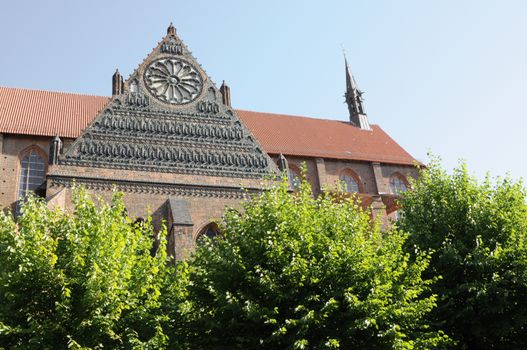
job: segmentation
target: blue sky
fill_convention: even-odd
[[[415,157],[426,162],[428,150],[442,157],[446,167],[451,168],[460,158],[466,160],[472,172],[482,178],[487,171],[497,177],[510,172],[513,178],[527,178],[527,88],[527,2],[507,0],[379,1],[178,1],[4,1],[0,13],[1,50],[0,59],[0,85],[5,86],[105,95],[111,94],[111,76],[117,67],[126,78],[163,36],[169,23],[173,22],[179,34],[218,86],[225,79],[231,88],[234,108],[346,120],[348,111],[343,103],[345,80],[341,44],[346,48],[352,69],[360,88],[365,91],[365,107],[371,123],[378,124]]]

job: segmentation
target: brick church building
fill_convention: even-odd
[[[346,100],[349,111],[349,122],[237,110],[230,105],[230,89],[224,82],[218,89],[170,25],[166,35],[125,82],[118,71],[112,76],[112,97],[107,97],[0,87],[0,207],[17,212],[20,201],[30,192],[45,198],[49,206],[68,208],[71,204],[71,187],[75,183],[104,198],[110,198],[114,187],[122,191],[130,215],[139,219],[151,212],[155,223],[165,220],[169,229],[169,250],[178,258],[183,258],[194,245],[200,234],[214,234],[214,219],[220,218],[226,206],[236,207],[246,196],[259,191],[269,182],[268,176],[287,171],[292,190],[297,184],[303,162],[307,169],[307,178],[315,194],[326,188],[334,188],[341,180],[345,185],[345,190],[361,197],[363,205],[371,207],[372,215],[386,218],[395,217],[397,208],[394,201],[397,192],[406,190],[408,177],[416,177],[415,159],[393,140],[377,125],[370,125],[364,110],[361,94],[345,60]]]

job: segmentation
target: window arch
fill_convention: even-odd
[[[130,84],[130,92],[135,93],[139,92],[138,82],[135,78]]]
[[[344,190],[349,193],[356,193],[363,192],[362,186],[360,178],[353,170],[349,169],[345,169],[345,170],[341,172],[340,179],[344,184]]]
[[[408,183],[405,177],[399,173],[394,173],[390,178],[390,192],[393,194],[397,194],[402,193],[407,191],[408,187]]]
[[[196,241],[199,242],[201,238],[206,237],[212,238],[217,236],[221,234],[219,227],[216,222],[211,222],[203,227],[198,233],[196,237]]]
[[[208,97],[210,101],[216,101],[216,93],[214,88],[212,87],[211,86],[208,90]]]
[[[37,147],[34,146],[22,152],[19,158],[20,160],[20,167],[18,187],[18,199],[22,200],[27,197],[30,193],[36,193],[41,185],[45,182],[46,170],[47,166],[44,152]],[[38,193],[37,194],[41,195],[44,193]]]
[[[300,170],[297,166],[293,165],[289,165],[288,170],[288,179],[290,184],[293,189],[297,189],[300,186],[301,182],[301,175]]]

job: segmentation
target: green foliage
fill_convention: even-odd
[[[413,183],[413,190],[406,193],[401,203],[404,209],[404,216],[399,222],[399,227],[411,234],[406,246],[411,253],[417,246],[420,250],[433,250],[432,260],[424,276],[443,276],[434,282],[432,291],[438,295],[438,306],[432,314],[432,322],[457,340],[462,348],[479,349],[527,349],[527,217],[526,192],[521,182],[515,182],[508,178],[500,179],[494,185],[488,178],[481,183],[469,175],[464,164],[455,169],[451,176],[441,169],[438,159],[434,159],[430,165],[420,173],[419,180]]]
[[[429,283],[421,278],[422,271],[427,268],[429,256],[420,253],[412,263],[402,249],[407,236],[399,231],[381,232],[378,225],[371,222],[369,214],[362,212],[351,199],[336,203],[329,195],[314,199],[308,183],[304,181],[295,194],[289,193],[286,182],[244,204],[243,213],[233,210],[227,211],[222,236],[212,239],[205,239],[189,263],[186,276],[188,280],[186,301],[182,308],[186,323],[187,347],[197,349],[413,349],[439,348],[449,343],[449,339],[441,332],[430,331],[423,319],[435,305],[435,296],[422,297]]]
[[[50,211],[42,201],[31,198],[27,201],[17,222],[8,214],[0,213],[0,347],[18,349],[53,349],[69,347],[75,349],[102,348],[123,348],[156,349],[164,347],[169,341],[162,327],[167,320],[161,306],[161,296],[166,286],[173,278],[167,263],[165,243],[163,238],[155,256],[151,256],[154,232],[149,220],[145,223],[133,224],[126,214],[120,195],[116,193],[111,204],[94,204],[84,191],[78,190],[74,192],[74,212]],[[163,231],[159,237],[166,237]]]

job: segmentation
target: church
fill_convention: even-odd
[[[220,218],[226,207],[238,207],[243,199],[267,187],[273,176],[288,173],[292,192],[298,186],[301,166],[305,166],[307,179],[316,195],[324,190],[336,190],[339,183],[343,183],[345,192],[358,195],[374,216],[386,221],[397,216],[396,194],[406,190],[409,177],[417,177],[416,160],[377,125],[370,124],[364,109],[362,95],[345,59],[345,98],[349,112],[349,122],[239,110],[231,106],[230,88],[224,83],[217,88],[177,34],[174,26],[170,25],[165,36],[125,81],[117,70],[112,78],[112,96],[98,96],[4,87],[0,87],[0,207],[16,214],[24,197],[31,193],[44,197],[50,207],[70,208],[71,204],[71,190],[74,185],[82,185],[91,193],[106,199],[110,198],[114,189],[122,191],[129,215],[140,219],[150,214],[157,225],[164,221],[169,229],[169,252],[178,259],[184,258],[194,247],[199,236],[217,234],[216,219]]]

